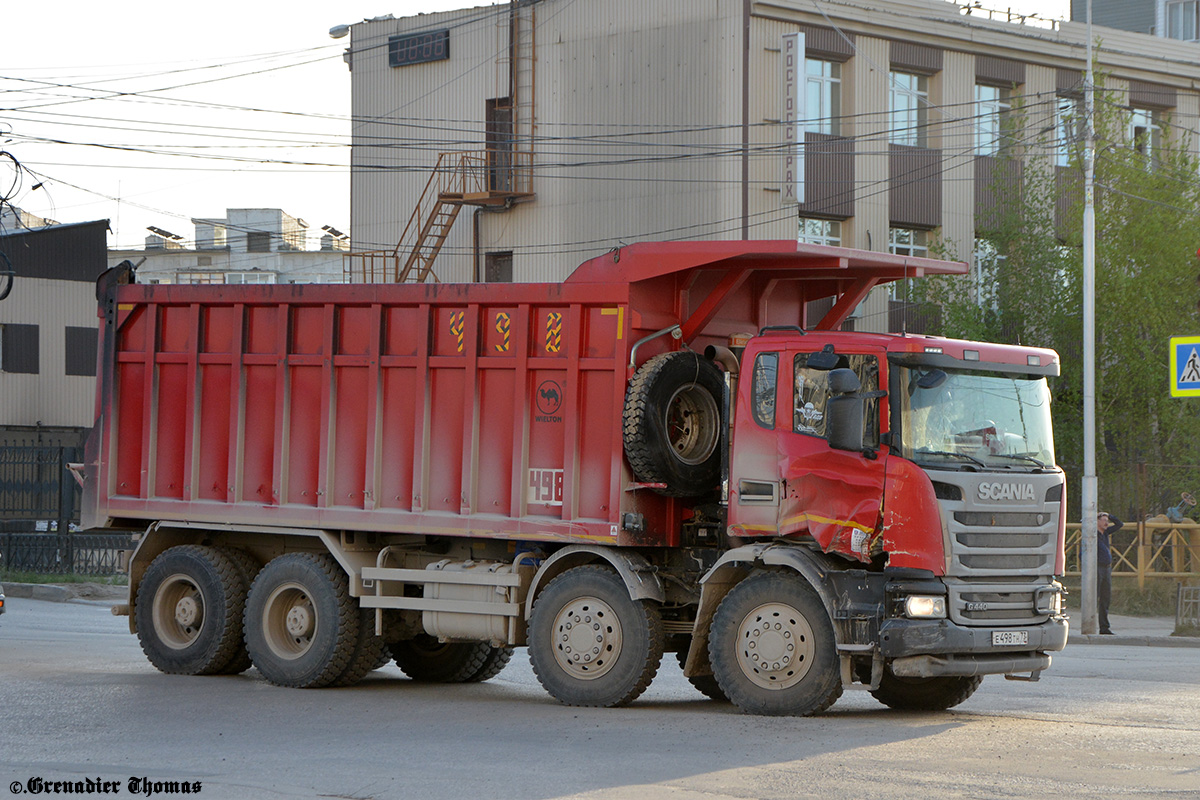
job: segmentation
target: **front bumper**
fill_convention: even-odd
[[[1047,651],[1060,651],[1065,647],[1068,634],[1067,618],[1053,618],[1037,625],[998,628],[961,626],[947,619],[919,620],[894,618],[883,621],[880,630],[880,647],[882,656],[889,660],[893,674],[908,677],[966,676],[995,674],[1036,673],[1049,667],[1051,659]],[[992,635],[993,630],[1014,631],[1028,631],[1028,644],[1017,646],[993,646]]]

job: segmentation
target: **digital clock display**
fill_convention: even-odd
[[[388,46],[389,66],[398,67],[433,61],[449,59],[449,28],[421,33],[390,37]]]

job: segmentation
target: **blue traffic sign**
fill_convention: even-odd
[[[1185,397],[1200,396],[1200,337],[1192,337],[1171,337],[1170,342],[1170,363],[1172,379],[1171,388],[1171,397]]]

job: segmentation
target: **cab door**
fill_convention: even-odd
[[[864,401],[864,448],[857,452],[832,449],[826,440],[825,414],[829,396],[829,370],[811,368],[807,361],[822,345],[816,341],[811,347],[790,349],[787,374],[792,426],[781,438],[784,495],[780,503],[780,535],[810,535],[825,552],[834,552],[864,561],[882,551],[880,522],[885,480],[887,452],[880,442],[884,422],[880,413],[885,406],[877,390],[886,385],[886,350],[860,346],[837,353],[839,368],[851,368],[859,378]]]
[[[865,561],[881,549],[878,533],[884,485],[886,450],[880,446],[882,404],[877,396],[864,403],[864,452],[831,450],[825,438],[825,410],[828,398],[828,371],[808,367],[808,358],[825,344],[814,336],[809,340],[781,342],[782,347],[770,348],[768,338],[749,360],[749,374],[743,371],[731,463],[729,514],[731,535],[740,537],[785,536],[812,536],[826,552],[836,552]],[[853,369],[862,383],[862,392],[871,392],[886,384],[886,362],[884,349],[859,347],[853,352],[839,353],[839,366]]]

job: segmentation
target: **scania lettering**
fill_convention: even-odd
[[[565,705],[620,706],[636,700],[671,653],[697,690],[758,714],[815,715],[848,690],[862,688],[892,708],[934,710],[960,704],[988,674],[1035,680],[1067,640],[1062,603],[1064,477],[1055,463],[1048,380],[1060,372],[1057,354],[1045,349],[841,330],[852,311],[876,286],[908,278],[965,272],[962,264],[776,241],[641,243],[586,261],[562,284],[197,286],[141,285],[127,264],[99,280],[101,335],[96,423],[80,466],[86,525],[139,531],[129,562],[129,623],[150,663],[167,674],[208,675],[256,671],[272,685],[302,688],[351,685],[392,659],[411,680],[462,683],[488,680],[523,646],[543,687]]]

